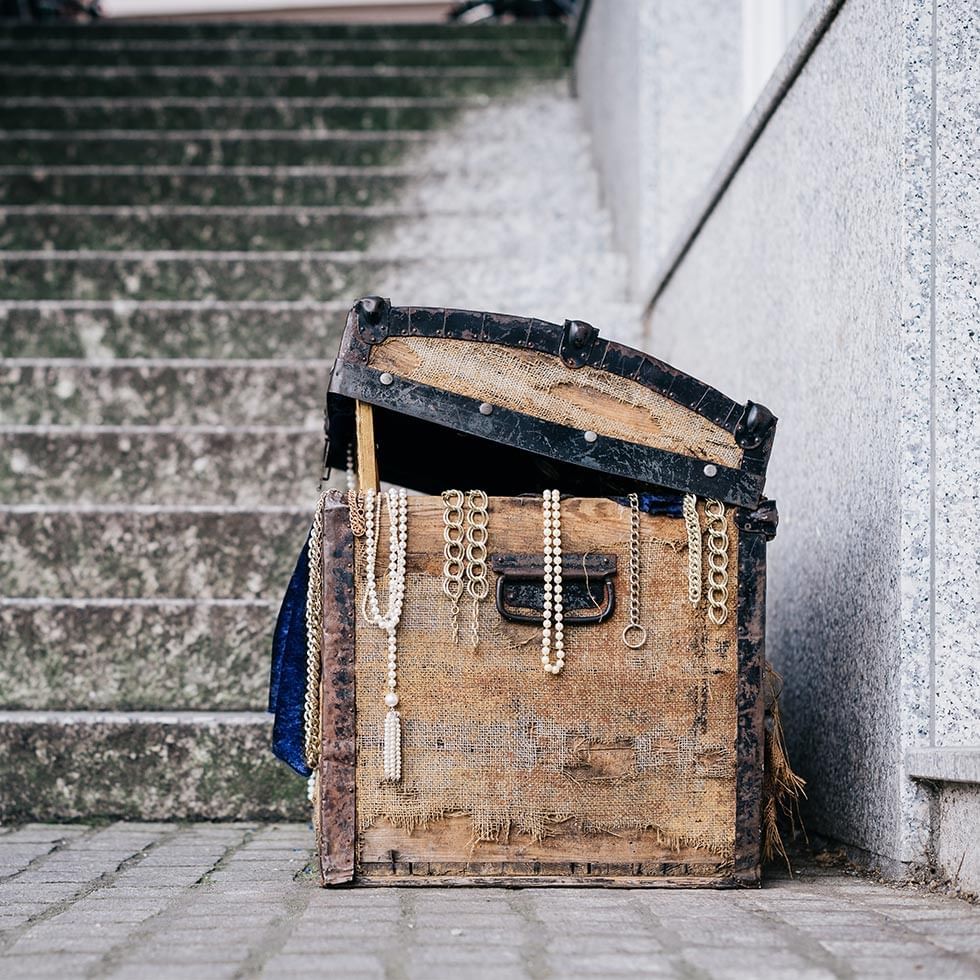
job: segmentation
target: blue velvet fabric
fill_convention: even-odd
[[[642,512],[653,515],[679,517],[683,516],[683,495],[676,493],[640,493],[639,498],[639,508]],[[612,498],[623,506],[629,506],[629,501],[627,497]]]
[[[305,619],[308,577],[308,539],[299,556],[279,613],[274,633],[270,681],[269,712],[275,715],[272,747],[275,755],[304,777],[308,777],[311,771],[305,763],[303,721],[306,686],[306,623]],[[639,495],[639,508],[647,514],[682,517],[682,495],[644,493]],[[628,506],[628,497],[614,498],[622,506]]]
[[[274,714],[272,746],[275,755],[304,777],[312,774],[305,761],[303,719],[306,690],[306,666],[307,644],[305,619],[308,577],[308,541],[301,551],[281,606],[274,632],[270,681],[269,712]]]

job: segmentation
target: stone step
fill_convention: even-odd
[[[422,180],[423,172],[408,168],[240,167],[67,167],[0,167],[0,200],[10,205],[62,204],[100,206],[181,205],[196,206],[322,206],[376,205],[400,198],[413,182]]]
[[[150,299],[217,299],[240,300],[269,298],[323,300],[346,298],[364,293],[366,284],[379,281],[385,267],[383,260],[349,252],[306,253],[290,252],[201,252],[181,251],[129,253],[97,252],[0,252],[0,299],[18,299],[134,297]]]
[[[291,41],[187,40],[180,42],[152,40],[100,40],[94,43],[68,39],[9,40],[0,38],[0,63],[8,65],[95,66],[243,66],[291,67],[308,65],[315,67],[482,67],[505,68],[528,66],[557,69],[566,63],[565,45],[551,41],[507,39],[506,43],[453,38],[443,42],[433,41],[363,40],[356,44],[341,40],[326,41],[302,40]]]
[[[317,484],[322,460],[322,432],[298,427],[233,428],[93,427],[0,427],[0,499],[6,504],[88,504],[276,506],[306,507]]]
[[[271,646],[279,603],[288,581],[287,570],[274,600],[150,599],[0,599],[0,623],[5,641],[0,646],[0,708],[7,710],[263,710],[267,701]],[[292,519],[283,522],[297,532],[291,545],[294,560],[303,546],[305,533]]]
[[[348,99],[327,97],[309,98],[108,98],[0,97],[0,130],[47,129],[212,129],[216,131],[234,129],[274,129],[296,131],[428,129],[449,123],[459,112],[471,106],[486,105],[486,96],[477,95],[446,98],[396,98]]]
[[[0,249],[14,251],[45,250],[155,251],[191,249],[213,251],[365,251],[370,247],[397,250],[402,233],[426,219],[439,229],[430,253],[480,254],[491,236],[496,250],[515,256],[535,242],[535,219],[524,210],[488,212],[430,213],[394,208],[357,208],[137,207],[69,206],[0,208]],[[567,241],[587,241],[576,215],[555,215],[549,227],[552,234]]]
[[[430,134],[421,131],[377,132],[350,131],[327,134],[266,131],[209,132],[191,131],[64,131],[19,131],[14,138],[0,139],[0,165],[41,166],[87,165],[92,166],[132,165],[179,167],[254,166],[263,167],[314,166],[385,166],[395,164],[431,139]]]
[[[332,351],[331,335],[344,324],[349,301],[320,304],[277,302],[213,303],[208,301],[150,302],[19,301],[0,304],[0,357],[128,358],[172,358],[239,359],[300,358],[312,351]],[[593,317],[605,336],[622,324],[627,323],[633,331],[641,313],[635,305],[604,301]],[[584,309],[557,309],[553,301],[534,310],[525,300],[508,311],[555,320],[567,316],[587,319]]]
[[[74,820],[96,816],[140,820],[305,820],[309,818],[305,782],[270,755],[271,719],[258,712],[102,712],[10,711],[0,713],[0,820],[6,824],[36,820]]]
[[[260,599],[273,601],[281,596],[305,538],[317,493],[310,489],[308,507],[302,508],[85,507],[0,507],[0,537],[5,542],[0,559],[0,595],[11,598],[28,597],[143,599]]]
[[[340,316],[322,329],[318,349],[322,360],[312,359],[316,349],[309,348],[310,357],[303,360],[200,361],[195,359],[92,362],[87,360],[16,359],[0,360],[0,425],[214,426],[231,425],[239,427],[287,424],[314,429],[322,422],[323,401],[344,321]]]
[[[222,43],[274,40],[319,41],[396,41],[404,43],[417,40],[428,43],[480,42],[494,44],[510,44],[521,41],[563,44],[567,36],[565,26],[556,23],[540,21],[527,21],[518,23],[466,25],[445,23],[326,23],[275,21],[198,21],[144,22],[120,20],[86,24],[55,23],[35,24],[12,21],[0,22],[0,38],[26,43],[46,42],[53,39],[67,39],[78,45],[98,45],[105,41],[149,40],[155,42],[173,42],[216,41]]]
[[[267,67],[169,66],[111,67],[0,66],[0,91],[4,99],[41,98],[171,99],[176,98],[237,99],[243,98],[308,99],[327,97],[349,99],[399,97],[412,98],[491,96],[555,76],[556,69],[540,69],[527,66],[496,68],[373,68]]]
[[[24,301],[0,303],[0,357],[131,358],[194,358],[217,359],[240,358],[300,358],[319,351],[332,354],[336,332],[342,329],[352,297],[332,303],[296,303],[272,301],[225,303],[207,301],[147,302]]]
[[[581,276],[582,256],[570,250],[567,254],[550,255],[548,243],[533,242],[521,255],[434,254],[419,258],[410,253],[382,255],[347,252],[12,252],[0,253],[0,299],[87,299],[110,298],[250,300],[274,298],[294,300],[349,300],[372,292],[394,297],[396,303],[414,299],[418,305],[466,307],[476,309],[536,308],[560,295],[570,309],[579,304],[595,309],[593,300],[621,267],[620,258],[600,253],[588,258],[589,277]],[[552,281],[542,282],[538,267],[549,258]]]
[[[56,206],[8,209],[0,207],[0,250],[56,249],[61,250],[97,249],[104,250],[175,250],[186,249],[227,251],[244,250],[363,250],[399,221],[410,221],[416,214],[397,210],[367,212],[356,208],[323,208],[319,209],[224,207],[214,208],[161,206],[156,208]]]

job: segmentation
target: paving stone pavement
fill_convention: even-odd
[[[748,891],[385,888],[321,890],[311,875],[311,831],[303,825],[116,823],[104,826],[34,824],[0,829],[0,976],[7,978],[102,978],[163,980],[292,977],[493,980],[633,976],[696,978],[747,978],[980,977],[980,908],[910,886],[892,886],[841,870],[802,869],[795,878],[773,877],[763,889]]]

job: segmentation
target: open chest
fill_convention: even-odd
[[[399,308],[372,297],[357,304],[349,315],[327,395],[327,465],[356,471],[354,491],[325,493],[310,566],[320,603],[318,705],[307,729],[322,883],[742,885],[759,881],[763,735],[765,548],[775,529],[775,507],[761,496],[776,419],[760,404],[739,404],[644,353],[605,341],[592,326],[455,310]],[[409,494],[375,492],[381,485],[408,488]]]

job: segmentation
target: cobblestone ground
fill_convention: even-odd
[[[880,883],[840,871],[806,870],[794,880],[776,878],[762,890],[737,892],[580,889],[473,889],[399,888],[322,891],[309,876],[310,832],[301,825],[200,824],[187,826],[118,823],[103,827],[33,825],[0,831],[0,977],[54,977],[173,978],[331,977],[452,978],[553,978],[637,976],[700,978],[980,977],[980,910],[962,901]]]

